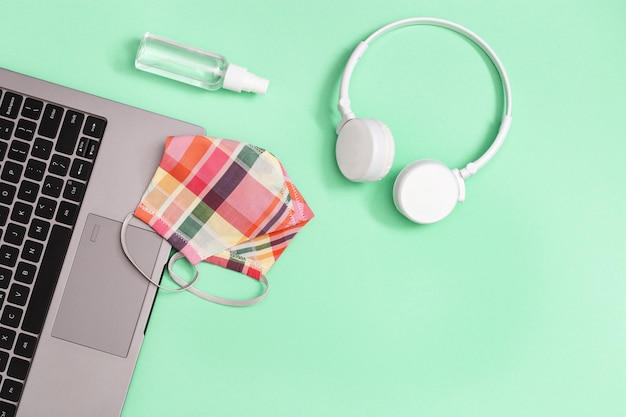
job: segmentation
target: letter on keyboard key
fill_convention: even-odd
[[[2,316],[0,319],[0,323],[10,327],[17,328],[19,324],[21,318],[24,312],[20,309],[11,305],[6,305],[3,311]]]
[[[16,265],[19,254],[19,249],[9,245],[0,245],[0,264],[11,267]]]
[[[12,348],[14,340],[15,340],[16,333],[12,330],[7,328],[1,327],[0,328],[0,346],[2,349],[9,350]]]
[[[19,222],[23,224],[28,224],[33,210],[32,206],[21,202],[17,201],[14,205],[13,209],[11,213],[11,219],[14,221]]]
[[[22,165],[9,161],[7,161],[4,166],[2,170],[2,174],[0,174],[0,178],[7,181],[14,183],[18,183],[21,177],[23,170]]]
[[[12,277],[12,272],[11,270],[6,268],[0,267],[0,288],[4,288],[4,289],[8,288],[10,282]],[[1,307],[4,300],[4,294],[1,290],[0,293],[0,307]]]
[[[3,182],[0,182],[0,203],[8,205],[10,205],[13,201],[14,195],[15,197],[16,190],[15,186],[10,185]]]

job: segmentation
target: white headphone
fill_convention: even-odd
[[[390,23],[372,34],[358,45],[351,55],[344,70],[341,83],[338,108],[342,117],[337,130],[336,157],[339,168],[345,177],[356,182],[370,182],[382,179],[389,171],[394,160],[395,145],[389,128],[379,120],[374,119],[356,118],[350,107],[348,91],[352,72],[372,40],[394,29],[412,25],[426,25],[437,26],[457,32],[470,40],[483,50],[493,63],[499,74],[503,85],[505,104],[505,112],[495,140],[483,155],[461,169],[450,169],[440,162],[426,159],[412,162],[402,170],[395,181],[393,193],[395,205],[401,213],[414,222],[425,224],[433,223],[443,219],[452,211],[456,204],[465,200],[465,189],[464,180],[474,174],[493,157],[502,144],[510,128],[512,103],[509,81],[504,68],[493,50],[479,37],[468,29],[449,21],[433,18],[410,18]]]

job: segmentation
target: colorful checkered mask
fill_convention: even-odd
[[[149,225],[180,252],[170,259],[169,269],[172,273],[171,262],[184,257],[194,266],[203,260],[242,273],[265,283],[265,291],[261,296],[248,300],[230,300],[206,294],[172,274],[174,280],[184,288],[206,299],[223,304],[239,306],[252,304],[264,298],[267,293],[268,285],[265,275],[300,229],[313,217],[313,213],[291,181],[279,160],[267,150],[236,141],[202,136],[175,136],[167,139],[163,157],[155,174],[133,215]]]

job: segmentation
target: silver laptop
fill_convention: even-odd
[[[125,258],[120,246],[121,222],[137,205],[160,161],[167,135],[204,134],[203,128],[9,71],[0,70],[0,417],[83,416],[107,417],[120,415],[142,342],[156,292]],[[143,270],[151,271],[153,280],[159,281],[171,247],[143,223],[131,224],[127,237],[131,253]]]

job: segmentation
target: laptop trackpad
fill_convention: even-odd
[[[120,239],[121,223],[95,215],[89,214],[70,275],[52,331],[52,336],[75,343],[122,357],[127,356],[149,284],[126,259],[121,248]],[[134,259],[143,270],[149,273],[154,269],[156,258],[163,240],[157,234],[150,231],[130,226],[128,230],[127,241]]]

